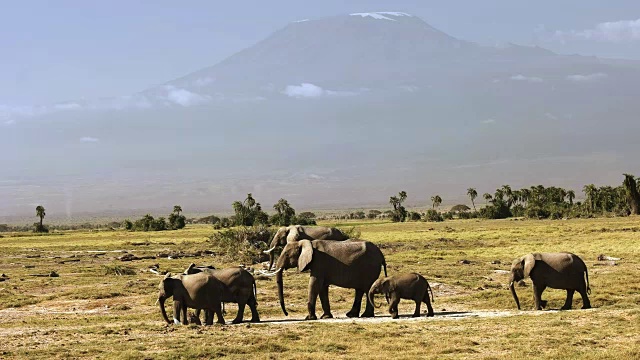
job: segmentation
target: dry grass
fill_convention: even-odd
[[[640,282],[640,217],[558,221],[450,221],[442,223],[349,223],[341,225],[356,225],[364,238],[379,244],[385,254],[390,274],[414,270],[425,275],[434,288],[436,317],[428,319],[368,320],[282,323],[274,320],[284,319],[278,304],[274,280],[258,280],[258,308],[265,323],[205,327],[193,326],[165,326],[154,303],[160,277],[148,271],[149,266],[158,264],[161,271],[180,272],[192,262],[228,267],[216,256],[174,259],[148,259],[124,263],[116,259],[126,251],[140,257],[169,252],[213,250],[206,239],[214,231],[208,226],[189,226],[185,230],[154,233],[102,232],[69,232],[39,236],[28,234],[9,234],[0,239],[0,271],[10,278],[0,284],[0,358],[209,358],[223,356],[234,359],[259,358],[295,359],[346,358],[510,358],[527,356],[560,359],[617,357],[627,359],[640,357]],[[507,277],[498,270],[508,270],[512,259],[531,251],[571,251],[582,257],[589,267],[594,310],[518,312],[505,285]],[[286,301],[292,320],[305,317],[308,275],[289,270],[285,275]],[[331,288],[330,297],[333,315],[343,318],[352,301],[352,291]],[[545,295],[552,309],[563,304],[564,291],[546,290]],[[529,281],[528,286],[518,289],[523,308],[530,309],[533,304]],[[622,258],[614,267],[596,260],[599,254]],[[412,313],[412,304],[401,301],[400,314]],[[482,310],[499,311],[495,317],[477,317]],[[443,312],[472,312],[458,317],[442,316]],[[227,321],[234,315],[235,305],[228,305]],[[33,276],[48,274],[55,270],[61,277]],[[581,307],[580,296],[575,296],[574,308]],[[388,315],[382,307],[376,315]]]

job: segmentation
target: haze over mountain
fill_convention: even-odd
[[[293,22],[256,44],[212,66],[136,93],[114,98],[83,100],[18,109],[0,108],[0,169],[0,216],[31,214],[36,204],[43,204],[50,214],[132,209],[169,211],[175,203],[190,211],[213,211],[229,208],[231,202],[251,193],[267,208],[283,196],[298,209],[383,204],[389,196],[406,189],[410,203],[425,203],[431,195],[440,194],[445,200],[462,201],[469,186],[482,193],[507,183],[517,187],[540,183],[581,189],[585,183],[620,183],[622,172],[640,174],[638,131],[640,61],[559,55],[542,48],[510,44],[498,47],[483,46],[444,34],[414,15],[398,12],[376,12],[337,16]]]

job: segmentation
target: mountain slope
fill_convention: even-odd
[[[403,189],[423,202],[434,192],[448,199],[465,200],[464,189],[472,186],[488,191],[507,182],[517,186],[541,183],[581,188],[584,183],[617,182],[621,172],[640,173],[635,157],[639,149],[638,130],[640,64],[636,62],[558,55],[541,48],[513,45],[487,47],[451,37],[409,14],[385,12],[353,14],[291,23],[260,42],[212,66],[139,93],[111,99],[71,102],[16,112],[6,111],[0,130],[0,151],[11,156],[0,157],[0,214],[31,213],[34,204],[42,203],[53,213],[115,209],[159,209],[180,203],[183,207],[205,211],[227,208],[230,202],[252,192],[266,205],[286,196],[295,206],[316,207],[383,203],[389,195]]]

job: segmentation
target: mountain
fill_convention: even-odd
[[[638,132],[640,62],[560,55],[542,48],[516,45],[484,46],[449,36],[413,15],[397,12],[361,13],[293,22],[258,43],[214,65],[138,93],[115,98],[76,101],[46,106],[18,108],[0,107],[0,151],[8,156],[0,157],[0,217],[32,213],[35,204],[44,204],[50,214],[122,210],[156,211],[180,203],[185,210],[206,211],[228,209],[231,202],[251,192],[267,207],[284,196],[296,207],[314,208],[384,204],[389,195],[405,189],[414,203],[425,203],[435,192],[451,202],[465,201],[465,190],[472,186],[485,193],[507,182],[515,187],[540,183],[580,189],[586,183],[619,183],[622,171],[640,174]]]

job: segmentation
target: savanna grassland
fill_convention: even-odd
[[[149,233],[118,231],[72,231],[42,235],[27,233],[4,233],[0,239],[0,269],[9,279],[0,282],[0,358],[53,358],[164,359],[225,357],[235,359],[259,358],[288,359],[363,358],[484,358],[507,359],[529,356],[555,359],[640,358],[640,217],[558,220],[557,221],[459,220],[437,223],[414,222],[404,223],[345,223],[337,226],[357,226],[363,238],[378,244],[386,256],[389,274],[411,271],[420,272],[430,281],[435,294],[435,318],[390,320],[385,307],[376,310],[376,319],[343,319],[352,302],[352,291],[331,287],[330,294],[332,313],[340,320],[282,322],[284,317],[278,304],[275,278],[257,279],[259,310],[263,323],[219,326],[166,326],[155,303],[161,277],[148,271],[151,265],[158,264],[161,271],[181,272],[192,262],[220,267],[238,265],[227,258],[209,254],[187,258],[153,258],[124,262],[117,259],[125,250],[138,257],[176,252],[217,251],[207,239],[214,231],[211,226],[191,225],[182,230]],[[530,281],[517,288],[524,311],[518,311],[506,286],[509,267],[513,259],[532,251],[571,251],[582,257],[589,268],[593,309],[585,310],[534,312]],[[285,297],[291,321],[305,317],[308,276],[289,269],[284,276]],[[544,295],[552,309],[558,309],[564,301],[565,291],[548,289]],[[412,302],[402,301],[399,313],[409,315],[413,310]],[[235,304],[227,304],[226,320],[231,320],[236,310]],[[622,259],[614,262],[597,260],[600,253]],[[582,306],[580,296],[574,296],[574,310]],[[45,276],[54,270],[60,277]],[[247,308],[245,318],[251,317]]]

